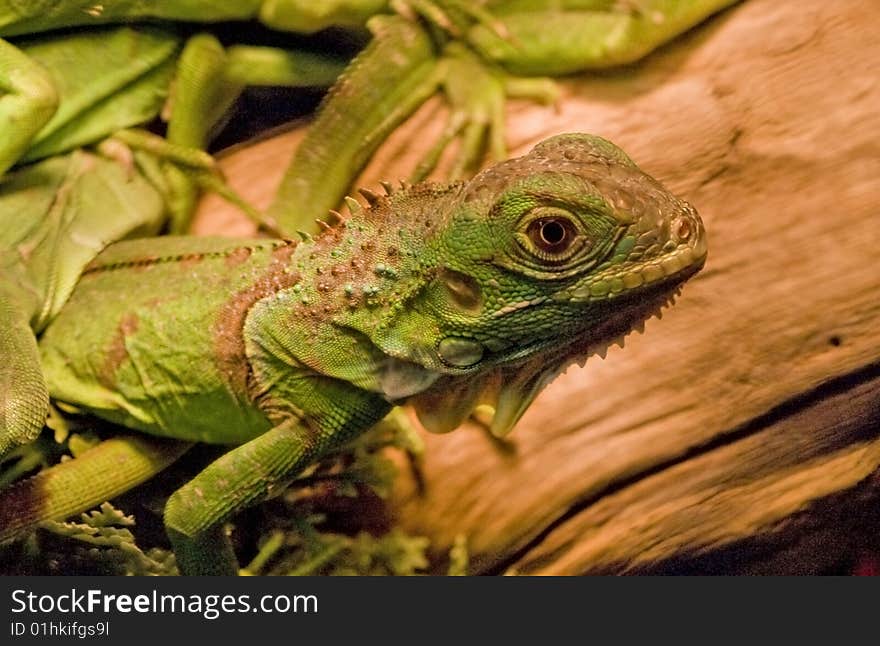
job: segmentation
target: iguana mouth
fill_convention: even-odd
[[[431,432],[448,432],[460,425],[480,405],[490,405],[496,410],[489,431],[501,438],[512,430],[522,415],[544,387],[574,364],[583,367],[589,358],[597,355],[603,359],[612,345],[624,346],[626,336],[632,332],[643,333],[648,319],[662,317],[665,308],[674,304],[686,281],[701,269],[705,258],[705,253],[698,261],[680,269],[647,289],[636,290],[605,301],[610,308],[619,309],[621,314],[608,316],[597,328],[592,328],[570,342],[560,344],[557,339],[543,340],[530,344],[492,369],[470,376],[447,376],[440,379],[428,389],[410,399],[424,426]],[[623,305],[623,299],[635,299],[643,302]]]
[[[585,331],[579,340],[568,346],[568,350],[565,354],[570,358],[562,364],[560,372],[573,363],[584,366],[588,358],[597,355],[604,360],[609,348],[614,345],[624,348],[625,338],[632,332],[643,333],[647,321],[653,318],[662,318],[664,309],[674,304],[681,293],[685,283],[703,267],[705,260],[705,253],[699,260],[681,269],[659,281],[654,285],[629,293],[623,293],[608,299],[608,307],[620,310],[619,316],[612,313],[601,316],[602,322],[598,327]],[[578,351],[578,345],[583,349]]]
[[[687,264],[666,275],[654,279],[650,285],[643,285],[617,293],[596,294],[585,288],[580,295],[577,288],[556,295],[552,298],[545,298],[523,303],[519,309],[539,306],[550,301],[589,305],[593,308],[608,308],[609,312],[600,312],[596,319],[603,321],[598,327],[590,327],[575,335],[574,342],[559,346],[558,338],[538,340],[522,346],[516,353],[505,355],[500,365],[520,364],[536,353],[572,355],[571,349],[581,344],[586,346],[580,365],[590,356],[598,353],[604,358],[607,348],[617,343],[622,347],[624,336],[633,331],[643,332],[645,322],[654,317],[662,318],[662,310],[675,302],[675,298],[680,294],[684,284],[704,266],[706,255],[703,247],[702,254],[694,260],[694,253],[686,254]],[[654,263],[660,267],[665,257]],[[552,348],[559,348],[555,353]]]
[[[634,295],[638,297],[646,293],[650,294],[658,290],[667,291],[674,285],[683,283],[703,267],[707,256],[705,237],[700,231],[695,238],[656,258],[644,261],[623,263],[606,272],[598,273],[588,281],[569,289],[567,293],[555,296],[556,300],[567,300],[574,303],[612,300],[618,303]]]

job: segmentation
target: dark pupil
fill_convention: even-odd
[[[558,220],[550,220],[543,222],[540,228],[540,235],[543,242],[548,245],[554,247],[560,244],[565,239],[566,233],[565,227]]]
[[[566,251],[573,241],[572,236],[571,225],[559,218],[535,219],[528,227],[528,234],[532,241],[538,248],[547,253],[557,254]]]

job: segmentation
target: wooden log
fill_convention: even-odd
[[[696,205],[707,226],[710,251],[706,269],[686,287],[678,305],[606,357],[569,370],[540,396],[506,445],[498,445],[473,423],[449,435],[428,437],[423,489],[405,475],[389,504],[399,525],[430,537],[436,549],[444,551],[458,534],[467,535],[474,571],[561,574],[624,572],[844,572],[858,549],[880,550],[880,325],[880,83],[880,3],[750,0],[721,14],[635,66],[604,74],[566,80],[559,112],[520,102],[509,109],[511,153],[521,153],[543,137],[566,131],[591,131],[619,143],[643,168]],[[443,112],[436,101],[423,109],[388,141],[361,180],[366,186],[404,173],[442,125]],[[267,204],[297,133],[238,151],[223,161],[229,175],[248,197]],[[216,218],[217,204],[206,200],[205,211]]]

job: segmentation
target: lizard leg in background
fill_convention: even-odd
[[[224,124],[233,104],[247,85],[266,85],[292,87],[326,87],[331,85],[344,69],[345,61],[310,52],[241,45],[225,49],[213,35],[202,33],[189,39],[180,57],[171,106],[166,140],[172,144],[199,150],[205,149],[213,134]],[[165,171],[171,187],[171,233],[186,232],[197,199],[199,185],[205,187],[208,175],[194,176],[187,166],[168,164]],[[246,209],[247,214],[266,228],[275,228],[250,209]],[[220,183],[209,183],[208,188],[223,193]]]
[[[427,152],[409,179],[414,182],[422,180],[433,171],[443,152],[456,137],[461,137],[461,145],[455,156],[449,175],[449,179],[459,179],[475,169],[482,157],[486,140],[493,161],[500,161],[507,157],[505,138],[505,102],[510,97],[529,98],[546,105],[555,103],[559,92],[550,78],[524,78],[512,77],[499,68],[486,63],[461,43],[453,41],[447,45],[439,66],[441,81],[452,112],[444,130],[434,145]]]
[[[8,170],[28,148],[33,138],[51,118],[58,106],[58,96],[50,78],[44,69],[19,49],[0,38],[0,132],[4,132],[0,147],[0,176]]]
[[[175,221],[187,229],[194,202],[187,195],[192,191],[204,190],[213,192],[239,209],[265,232],[280,237],[275,225],[230,187],[222,176],[213,157],[202,149],[175,144],[160,136],[141,129],[127,129],[115,132],[111,137],[101,142],[97,148],[102,155],[117,162],[131,170],[137,152],[147,154],[137,160],[143,172],[157,165],[156,172],[148,173],[158,189],[162,191],[165,207],[172,217],[171,233],[182,233],[175,228]]]
[[[0,181],[0,457],[14,447],[33,440],[43,426],[49,406],[35,336],[65,303],[85,266],[111,241],[131,236],[156,234],[164,218],[163,203],[154,186],[138,173],[133,174],[116,162],[84,151],[77,151],[69,155],[58,156],[14,170]]]
[[[605,69],[638,61],[655,49],[725,8],[735,4],[739,0],[624,0],[608,8],[596,9],[575,1],[570,8],[563,2],[559,8],[535,8],[524,3],[515,3],[506,8],[503,3],[492,10],[502,27],[503,35],[481,23],[474,24],[467,34],[466,41],[484,57],[495,62],[511,73],[527,75],[565,75],[592,69]]]
[[[470,20],[453,23],[456,31],[467,31],[467,37],[451,41],[444,49],[442,83],[452,111],[447,127],[412,176],[413,182],[422,179],[431,172],[451,140],[460,135],[461,144],[449,173],[451,179],[459,179],[478,165],[487,146],[494,162],[506,158],[504,108],[508,97],[528,98],[544,104],[556,103],[558,91],[551,79],[543,77],[518,77],[511,74],[541,74],[558,75],[633,62],[736,0],[647,0],[576,2],[571,9],[564,3],[549,8],[539,3],[499,3],[489,11],[466,6],[456,0],[445,0],[449,15],[464,11]],[[423,5],[426,0],[409,0],[414,4]]]
[[[386,137],[436,91],[441,79],[438,70],[438,58],[431,36],[422,26],[399,16],[380,15],[371,19],[368,24],[374,36],[369,44],[351,63],[332,88],[285,173],[269,214],[285,233],[299,231],[318,233],[316,220],[326,218],[329,210],[337,208],[359,172]]]
[[[14,268],[0,267],[0,355],[3,359],[3,365],[0,369],[0,457],[16,446],[33,441],[41,431],[48,412],[49,398],[47,387],[41,369],[36,339],[30,324],[32,313],[37,307],[36,294],[21,286],[20,276],[13,276]],[[3,250],[3,254],[12,254],[14,250]]]
[[[119,130],[150,122],[158,115],[164,102],[182,43],[177,32],[153,26],[140,25],[129,27],[108,27],[90,30],[46,34],[15,41],[15,45],[48,74],[59,97],[58,109],[19,157],[18,163],[33,162],[97,143]]]

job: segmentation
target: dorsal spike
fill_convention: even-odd
[[[320,219],[316,219],[316,223],[323,229],[321,230],[327,231],[332,229],[332,226],[326,222]]]
[[[350,196],[346,196],[344,199],[350,211],[353,215],[359,213],[363,210],[363,206],[354,198]]]
[[[399,181],[400,189],[402,190],[406,190],[409,188],[410,184],[404,180],[402,179],[400,180]]]
[[[313,240],[313,238],[310,233],[304,231],[298,230],[297,233],[300,237],[303,242],[308,242]]]
[[[394,192],[393,185],[389,182],[385,180],[380,180],[380,184],[383,188],[387,196],[391,196]]]
[[[331,225],[335,225],[344,220],[343,215],[338,211],[331,209],[328,212],[328,217],[327,219]]]
[[[371,190],[363,187],[358,189],[358,191],[366,200],[371,207],[374,207],[379,202],[380,196]]]

